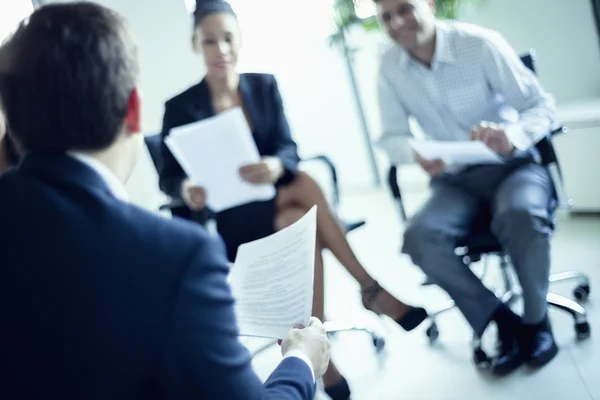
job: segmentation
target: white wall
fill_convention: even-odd
[[[29,15],[33,10],[33,6],[31,0],[2,0],[0,3],[0,42],[4,41],[7,36],[16,28],[21,20]]]
[[[320,153],[331,155],[338,167],[343,188],[361,190],[371,185],[372,176],[347,73],[341,55],[328,47],[325,37],[329,29],[331,0],[304,0],[301,6],[288,0],[231,0],[238,12],[244,35],[241,69],[275,73],[279,81],[293,133],[304,156]],[[483,4],[463,14],[464,19],[499,30],[520,53],[532,47],[537,48],[539,73],[543,83],[557,98],[559,104],[580,98],[599,96],[600,90],[600,49],[594,28],[589,0],[481,0]],[[139,44],[142,73],[141,85],[144,97],[144,127],[147,132],[157,132],[160,128],[164,101],[201,78],[204,72],[201,60],[190,51],[191,20],[186,12],[184,0],[95,0],[122,13],[128,20]],[[355,56],[355,65],[372,136],[376,137],[379,131],[375,85],[380,37],[372,36],[359,42],[362,49]],[[161,199],[157,186],[157,178],[148,157],[145,153],[129,184],[133,200],[152,209]],[[382,170],[386,161],[380,157]]]
[[[290,14],[290,0],[232,0],[232,4],[238,13],[243,34],[244,46],[240,69],[244,71],[258,71],[275,73],[279,82],[292,132],[299,146],[301,157],[322,153],[329,155],[338,167],[342,184],[346,186],[368,186],[372,179],[363,135],[345,65],[341,53],[330,48],[327,37],[332,32],[332,0],[306,0]],[[275,14],[283,18],[272,18]]]
[[[324,152],[332,157],[339,169],[342,185],[362,187],[371,183],[372,177],[356,110],[342,57],[328,47],[326,37],[330,30],[329,3],[322,0],[305,0],[303,7],[296,8],[292,18],[273,19],[271,15],[289,15],[287,0],[256,0],[252,2],[231,0],[240,18],[244,43],[240,65],[240,70],[274,73],[278,78],[291,127],[302,157]],[[156,132],[160,129],[164,101],[168,98],[202,78],[204,69],[200,58],[192,54],[190,47],[191,21],[186,12],[184,0],[154,0],[150,2],[139,0],[96,0],[102,4],[117,10],[127,18],[139,44],[142,73],[141,86],[144,98],[144,129],[148,132]],[[128,185],[134,201],[149,208],[155,207],[163,198],[157,189],[157,177],[145,152],[143,157]],[[306,31],[307,23],[312,29]]]
[[[240,70],[274,73],[278,78],[293,134],[299,145],[301,156],[308,156],[318,153],[326,153],[333,158],[339,169],[343,186],[368,186],[372,180],[360,126],[342,58],[340,54],[329,49],[326,38],[330,30],[330,0],[304,0],[302,7],[295,7],[293,15],[289,13],[289,0],[231,0],[240,18],[244,38]],[[144,101],[143,120],[145,132],[157,132],[161,125],[164,101],[188,86],[200,80],[204,73],[201,59],[190,52],[191,20],[186,11],[185,0],[95,0],[99,3],[114,9],[127,18],[139,45],[142,74],[141,86]],[[128,184],[133,200],[142,206],[153,208],[164,199],[157,188],[157,176],[145,151],[141,160]],[[281,14],[286,18],[272,18]]]
[[[481,4],[464,11],[462,19],[497,30],[502,33],[519,53],[535,47],[538,57],[538,69],[540,78],[546,89],[555,96],[559,105],[586,98],[600,97],[600,45],[593,18],[591,0],[481,0]]]
[[[463,8],[460,18],[465,21],[481,25],[501,32],[519,54],[534,48],[537,54],[537,68],[540,79],[545,88],[555,96],[559,107],[586,99],[600,97],[600,39],[597,35],[590,0],[481,0],[477,3]],[[363,36],[361,41],[361,51],[355,56],[355,63],[360,80],[360,87],[366,109],[372,136],[376,138],[381,130],[377,115],[377,102],[375,84],[378,54],[378,44],[382,41],[373,35]],[[403,170],[402,178],[410,184],[411,180],[420,188],[425,177],[420,171],[406,166]],[[378,152],[381,170],[385,172],[386,160]],[[571,159],[577,159],[575,155]]]
[[[165,100],[200,80],[204,73],[204,68],[200,59],[191,52],[192,21],[186,10],[184,0],[154,0],[150,1],[136,0],[98,0],[97,2],[119,12],[126,17],[138,44],[141,69],[141,86],[143,105],[143,130],[148,133],[158,133],[161,127]],[[164,197],[158,188],[158,177],[145,147],[137,166],[128,183],[128,188],[133,202],[151,209],[156,209],[160,203],[164,201]]]

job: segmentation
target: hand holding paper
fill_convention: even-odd
[[[170,135],[165,139],[165,143],[188,176],[197,187],[202,187],[206,192],[206,202],[210,208],[217,212],[251,202],[268,200],[275,196],[275,187],[271,184],[253,184],[246,181],[240,176],[240,168],[247,165],[260,163],[261,159],[241,107],[222,113],[205,120],[172,129]]]
[[[307,214],[294,224],[285,229],[265,238],[245,244],[239,247],[230,278],[233,294],[236,300],[236,312],[240,329],[242,335],[282,339],[291,328],[298,324],[308,327],[312,308],[314,269],[316,238],[316,205]]]
[[[240,168],[240,173],[243,179],[254,184],[273,184],[280,179],[284,171],[283,165],[280,159],[276,157],[263,157],[259,163],[247,165]]]
[[[432,160],[441,159],[446,165],[457,164],[495,164],[503,162],[499,155],[493,151],[481,141],[434,141],[410,140],[410,144],[415,151],[425,160]]]
[[[491,149],[498,154],[509,154],[516,149],[509,139],[505,126],[495,123],[486,121],[482,121],[471,130],[471,139],[482,142]]]

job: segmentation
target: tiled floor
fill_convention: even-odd
[[[360,303],[358,287],[332,257],[326,257],[326,310],[330,319],[372,323],[386,334],[387,346],[381,354],[376,353],[368,337],[362,333],[340,333],[333,340],[333,358],[350,383],[356,400],[400,399],[405,400],[429,399],[433,400],[504,399],[585,400],[600,399],[600,339],[595,333],[600,330],[600,303],[597,295],[600,291],[600,220],[599,216],[571,217],[564,215],[559,217],[558,227],[553,242],[553,272],[575,269],[585,271],[591,277],[592,295],[586,306],[592,326],[592,338],[582,342],[575,341],[572,317],[559,311],[552,311],[555,332],[561,351],[553,362],[538,371],[523,368],[509,377],[497,379],[473,366],[469,349],[470,331],[458,312],[452,311],[439,319],[440,337],[436,344],[430,345],[425,335],[425,325],[410,333],[405,333],[388,320],[381,320],[364,311]],[[364,216],[368,222],[366,226],[350,235],[351,243],[369,271],[391,292],[407,302],[433,308],[447,298],[437,287],[419,287],[424,275],[399,253],[401,229],[395,210],[387,191],[381,191],[344,196],[344,216]],[[274,346],[255,358],[255,365],[260,375],[265,379],[280,359],[279,346]],[[556,293],[570,296],[573,284],[563,284],[552,288]],[[413,195],[409,202],[409,213],[417,207],[423,196]]]

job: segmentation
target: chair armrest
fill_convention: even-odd
[[[207,207],[203,209],[198,211],[191,211],[191,215],[189,217],[185,217],[186,219],[189,218],[194,221],[202,225],[206,226],[207,222],[216,218],[216,215],[214,211]],[[168,202],[160,206],[158,210],[162,211],[166,210],[171,211],[185,207],[187,210],[187,207],[181,199],[170,199]]]
[[[407,217],[406,213],[398,180],[398,167],[395,165],[391,165],[388,171],[388,185],[391,191],[399,213],[402,221],[406,221]]]
[[[567,133],[568,129],[564,126],[559,126],[550,132],[535,145],[540,155],[540,164],[546,167],[550,174],[556,193],[559,207],[565,209],[570,209],[572,206],[572,200],[568,197],[564,188],[561,169],[559,163],[552,141],[553,137],[558,135]]]
[[[559,126],[551,131],[538,142],[535,146],[538,151],[540,155],[541,160],[541,164],[545,166],[554,163],[559,163],[552,143],[552,138],[558,135],[567,133],[568,129],[564,126]]]
[[[163,211],[164,210],[168,210],[170,211],[176,208],[183,207],[184,205],[183,201],[179,199],[170,199],[167,203],[163,204],[159,207],[159,210]]]
[[[401,199],[401,194],[398,181],[397,176],[398,169],[396,165],[391,165],[388,171],[388,185],[391,191],[394,198],[395,199]]]
[[[333,208],[337,210],[340,202],[340,192],[338,178],[337,170],[334,163],[328,156],[324,155],[318,155],[303,159],[302,158],[302,162],[318,161],[324,164],[328,169],[331,175],[332,183],[332,197],[333,195],[332,204]]]

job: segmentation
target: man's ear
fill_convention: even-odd
[[[137,87],[132,90],[129,98],[127,112],[125,120],[125,126],[127,134],[134,134],[142,132],[141,125],[141,99]]]

